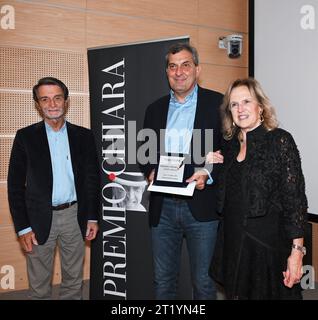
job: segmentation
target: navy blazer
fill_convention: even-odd
[[[213,129],[213,151],[220,149],[221,136],[221,124],[219,110],[223,97],[221,93],[198,87],[198,95],[196,113],[194,123],[194,129],[201,129],[201,154],[206,155],[210,150],[204,150],[205,146],[204,129]],[[215,183],[208,185],[202,190],[195,189],[193,197],[186,197],[190,209],[195,219],[199,221],[208,221],[215,220],[219,218],[216,212],[216,185]],[[149,128],[155,131],[157,136],[157,146],[160,146],[160,129],[165,129],[166,125],[170,99],[170,94],[159,99],[147,107],[144,122],[144,128]],[[150,218],[149,222],[151,226],[155,226],[159,224],[163,198],[166,194],[155,192],[151,192],[149,210],[149,214]],[[140,165],[142,171],[147,178],[155,165],[149,163],[145,165]],[[215,181],[217,173],[216,165],[214,165],[213,178]]]
[[[52,199],[53,177],[49,146],[44,121],[42,121],[17,131],[12,148],[9,166],[8,177],[8,195],[10,211],[12,216],[16,232],[20,231],[25,228],[31,227],[39,244],[45,243],[50,233],[52,218]],[[68,135],[78,206],[78,221],[83,237],[85,236],[88,219],[97,220],[97,216],[99,203],[99,189],[100,183],[98,161],[93,133],[88,129],[74,125],[68,122],[66,124]]]

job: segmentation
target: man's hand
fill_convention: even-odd
[[[87,223],[86,240],[90,241],[91,240],[95,239],[97,233],[99,228],[97,222],[93,222],[89,221]]]
[[[201,190],[203,190],[205,187],[206,182],[208,178],[208,177],[207,173],[203,170],[198,170],[200,171],[195,172],[191,177],[186,180],[186,182],[191,183],[189,182],[196,181],[196,189]]]
[[[31,253],[33,248],[33,245],[38,245],[38,243],[36,239],[35,234],[33,231],[31,231],[18,237],[19,242],[23,250],[27,253]]]
[[[153,182],[155,173],[155,172],[154,168],[149,175],[147,179],[148,183],[149,183]]]

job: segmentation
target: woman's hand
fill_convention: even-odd
[[[223,155],[222,155],[220,150],[219,150],[215,152],[209,152],[206,157],[206,163],[212,164],[213,162],[213,164],[218,163],[223,163],[224,159]]]
[[[287,264],[287,269],[284,273],[283,271],[284,280],[283,278],[284,285],[290,288],[292,288],[294,284],[295,284],[299,283],[302,276],[302,265],[303,265],[302,261],[303,257],[303,253],[302,252],[298,250],[292,249],[291,255],[288,257]]]

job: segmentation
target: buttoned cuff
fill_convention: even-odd
[[[210,172],[205,168],[201,168],[207,173],[208,177],[208,178],[206,182],[207,185],[211,185],[213,183],[213,179],[211,175],[210,176]]]
[[[32,231],[32,228],[30,227],[23,229],[22,230],[18,232],[18,236],[21,236],[27,233]]]

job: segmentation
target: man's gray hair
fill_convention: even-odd
[[[175,54],[183,50],[185,50],[191,53],[192,55],[193,61],[196,66],[200,65],[199,64],[199,58],[197,50],[194,47],[187,43],[177,43],[175,44],[174,44],[169,48],[167,53],[166,56],[166,67],[168,67],[169,59],[169,55],[171,54]]]

